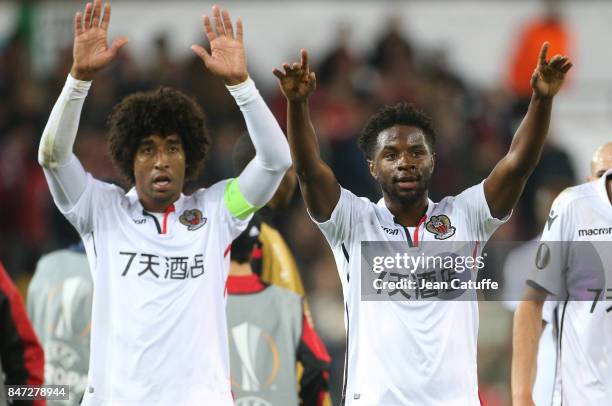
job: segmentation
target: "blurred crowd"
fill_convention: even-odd
[[[356,139],[367,118],[381,106],[406,100],[414,103],[431,115],[437,132],[436,167],[430,190],[433,201],[455,194],[485,178],[509,147],[514,132],[525,112],[525,96],[509,81],[500,80],[495,86],[484,88],[469,83],[449,64],[446,49],[425,49],[402,34],[399,20],[389,19],[387,29],[368,53],[356,54],[349,49],[350,27],[339,27],[334,47],[324,57],[311,61],[319,85],[311,101],[311,109],[323,154],[342,186],[362,196],[378,201],[382,194],[370,175]],[[0,226],[0,259],[23,290],[41,254],[70,245],[79,237],[55,207],[37,160],[38,142],[53,104],[60,92],[72,62],[71,48],[64,50],[57,66],[44,77],[34,76],[26,32],[18,30],[0,45]],[[177,61],[170,57],[166,37],[155,38],[155,62],[142,66],[133,59],[127,46],[114,65],[96,77],[83,111],[75,151],[85,168],[97,178],[125,185],[110,161],[106,146],[106,120],[114,105],[129,93],[161,86],[175,87],[196,98],[206,113],[214,144],[202,175],[190,188],[208,186],[220,179],[232,176],[231,152],[235,141],[246,130],[241,114],[221,81],[210,74],[196,56]],[[290,208],[275,220],[296,256],[306,288],[317,329],[326,343],[334,361],[332,384],[336,389],[341,384],[344,355],[343,313],[340,283],[331,253],[321,234],[309,219],[298,192]],[[567,152],[548,144],[540,163],[510,221],[497,232],[494,240],[527,240],[539,233],[542,220],[536,209],[538,188],[560,181],[573,183],[574,173]],[[484,331],[492,330],[505,337],[499,340],[509,346],[509,318],[504,319],[501,329],[497,311],[485,308],[481,314],[481,326]],[[284,129],[286,122],[286,103],[279,89],[263,94]],[[494,359],[480,366],[480,377],[493,383],[506,380],[509,369],[500,371]],[[521,63],[536,64],[535,56]]]

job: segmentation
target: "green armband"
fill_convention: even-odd
[[[258,210],[260,208],[248,202],[239,189],[238,179],[233,178],[228,181],[224,193],[224,202],[226,207],[232,216],[242,220],[246,219],[250,214]]]

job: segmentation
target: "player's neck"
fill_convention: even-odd
[[[242,264],[231,260],[230,264],[230,268],[229,275],[232,276],[248,276],[252,274],[253,274],[253,272],[251,266],[249,262],[243,263]]]
[[[174,196],[170,199],[164,201],[160,201],[144,199],[139,197],[140,202],[144,210],[150,213],[165,213],[171,205],[172,205],[177,201],[180,196],[180,194],[175,197]]]
[[[410,203],[404,203],[385,194],[384,199],[387,207],[401,225],[408,227],[416,227],[426,211],[428,207],[428,195],[426,191],[422,196]]]

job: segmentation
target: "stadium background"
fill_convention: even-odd
[[[612,138],[612,83],[609,71],[612,61],[612,53],[605,46],[606,38],[612,38],[612,3],[601,1],[565,1],[555,6],[560,17],[555,24],[547,24],[551,1],[414,1],[410,2],[290,1],[227,1],[219,4],[243,19],[250,72],[284,128],[285,104],[270,70],[297,58],[300,47],[309,48],[319,87],[312,99],[312,110],[323,153],[342,185],[358,194],[376,199],[380,198],[355,139],[365,119],[381,105],[409,99],[431,114],[438,132],[437,167],[430,192],[434,200],[458,192],[484,178],[505,151],[525,109],[525,85],[533,68],[542,35],[551,35],[552,54],[559,49],[573,57],[574,67],[565,87],[555,102],[550,139],[542,160],[510,222],[497,231],[494,240],[526,240],[536,235],[540,226],[536,211],[537,189],[561,178],[579,183],[587,177],[590,157],[596,147]],[[42,173],[36,161],[38,140],[71,65],[72,17],[83,1],[2,1],[0,7],[0,259],[24,293],[39,256],[77,241],[77,235],[54,207]],[[194,42],[205,43],[199,17],[210,10],[211,2],[114,1],[110,36],[127,35],[131,40],[115,63],[97,76],[84,108],[75,150],[85,167],[98,178],[121,183],[109,160],[105,142],[106,119],[113,105],[128,93],[161,85],[172,85],[196,97],[207,113],[215,144],[202,177],[191,188],[231,176],[231,149],[237,137],[245,130],[241,115],[220,81],[212,77],[188,48]],[[291,206],[279,219],[280,227],[297,257],[317,328],[333,357],[332,394],[336,398],[341,383],[344,354],[344,337],[341,289],[332,256],[321,234],[308,218],[298,192]],[[511,346],[511,314],[498,302],[482,302],[478,366],[485,405],[508,405]]]

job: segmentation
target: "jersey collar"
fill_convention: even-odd
[[[125,194],[128,199],[131,210],[141,214],[144,209],[138,197],[137,191],[134,186]],[[186,199],[186,197],[182,192],[178,199],[174,202],[174,206],[176,215],[180,215],[182,213],[184,204]]]
[[[385,220],[392,224],[394,224],[395,217],[390,211],[387,207],[384,201],[384,198],[381,198],[376,204],[382,211]],[[427,220],[431,216],[436,204],[432,200],[428,198],[428,207],[425,215]]]

